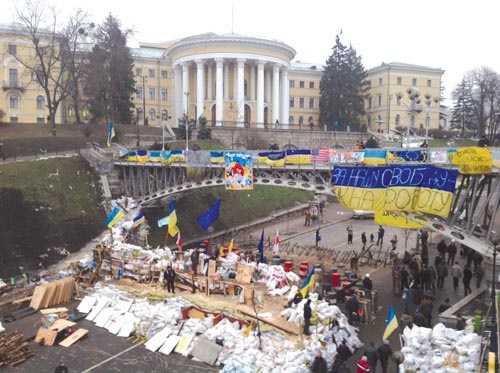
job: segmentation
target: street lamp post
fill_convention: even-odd
[[[408,107],[408,115],[409,119],[407,129],[407,147],[411,146],[410,145],[410,127],[412,123],[412,118],[415,118],[415,115],[421,112],[421,108],[420,105],[421,101],[420,97],[420,93],[417,89],[412,87],[408,87],[406,91],[407,92],[410,103]]]
[[[426,143],[428,143],[428,132],[430,124],[430,118],[431,120],[430,112],[432,100],[434,103],[438,103],[440,98],[436,97],[433,98],[431,94],[427,93],[424,96],[427,110],[426,113],[426,124],[425,135]]]

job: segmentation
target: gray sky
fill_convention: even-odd
[[[96,23],[101,23],[110,12],[120,21],[123,29],[134,28],[135,34],[129,46],[137,46],[137,41],[156,42],[176,39],[208,32],[214,32],[219,34],[232,33],[277,39],[293,47],[297,53],[295,60],[324,64],[334,46],[336,34],[342,30],[341,42],[346,45],[351,44],[361,57],[365,68],[372,68],[384,62],[399,62],[441,68],[445,70],[443,78],[445,104],[451,104],[451,93],[466,72],[487,65],[499,74],[500,70],[499,26],[500,22],[499,4],[491,0],[477,0],[473,3],[442,0],[399,1],[393,0],[360,0],[356,1],[314,0],[304,1],[286,0],[181,0],[175,1],[142,0],[137,2],[121,0],[47,0],[60,11],[63,21],[79,7],[88,12]],[[2,0],[1,24],[13,21],[16,7],[24,5],[24,0]]]

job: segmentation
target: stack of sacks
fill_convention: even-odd
[[[403,333],[405,345],[401,350],[405,357],[404,365],[406,370],[418,372],[435,372],[439,373],[458,372],[473,372],[480,360],[481,342],[481,337],[475,333],[460,331],[451,328],[447,328],[444,324],[439,323],[432,329],[415,326],[411,329],[406,327]]]
[[[339,342],[346,340],[348,347],[353,351],[357,348],[362,347],[363,344],[357,335],[358,329],[349,324],[348,319],[341,311],[339,307],[335,305],[330,305],[325,301],[319,301],[316,293],[310,295],[312,301],[310,305],[313,316],[311,320],[317,319],[317,325],[311,326],[309,331],[320,338],[325,336],[328,338],[330,333],[329,328],[329,324],[331,320],[335,320],[338,324],[332,329],[335,340]],[[304,321],[303,316],[303,307],[308,299],[303,299],[297,306],[288,308],[282,311],[280,315],[287,318],[287,322],[303,325]],[[295,292],[290,292],[294,294]]]

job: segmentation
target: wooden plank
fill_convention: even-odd
[[[252,275],[254,271],[254,267],[247,265],[238,262],[237,264],[236,262],[236,278],[238,282],[245,284],[250,284],[251,282]]]
[[[72,345],[82,338],[86,335],[88,334],[88,330],[83,328],[79,328],[73,333],[65,339],[58,344],[64,347],[68,347]]]
[[[12,301],[12,304],[20,304],[27,301],[31,301],[32,300],[32,296],[29,296],[25,297],[18,299]]]
[[[58,333],[59,332],[43,328],[40,328],[35,338],[35,343],[40,343],[43,341],[44,345],[48,346],[52,346],[53,345]]]
[[[284,331],[291,334],[298,335],[297,331],[293,329],[287,327],[283,325],[279,325],[276,323],[268,319],[264,318],[262,318],[245,310],[238,306],[237,310],[242,313],[248,316],[258,320],[274,327]]]
[[[39,285],[36,287],[32,296],[32,299],[30,303],[30,307],[37,310],[40,309],[40,306],[43,300],[47,286],[47,285],[43,284],[45,285]]]
[[[63,319],[58,319],[48,328],[51,330],[56,331],[60,331],[72,326],[76,325],[76,323],[69,320]]]
[[[215,275],[216,271],[216,264],[217,264],[216,260],[209,260],[208,271],[208,275],[209,277]]]
[[[49,308],[40,310],[40,312],[43,316],[44,315],[52,313],[57,313],[68,312],[69,310],[65,307],[60,307],[58,308]]]

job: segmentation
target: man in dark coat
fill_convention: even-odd
[[[64,362],[60,362],[58,366],[55,368],[54,373],[68,373],[68,368],[65,364]]]
[[[340,362],[342,362],[346,361],[351,357],[352,353],[348,346],[347,345],[345,340],[343,340],[341,344],[338,346],[337,351],[337,358],[338,358]]]
[[[327,365],[326,361],[322,356],[322,352],[318,351],[317,355],[314,360],[311,368],[311,372],[314,373],[327,373]]]
[[[310,335],[309,327],[310,325],[310,320],[312,316],[312,311],[310,306],[311,300],[309,298],[304,306],[303,312],[304,320],[304,326],[303,331],[304,335]]]
[[[447,264],[452,266],[455,261],[455,257],[457,253],[457,247],[454,239],[453,238],[448,246],[448,257]]]
[[[175,283],[176,274],[174,270],[173,270],[171,266],[168,266],[164,276],[166,283],[167,291],[175,294],[174,281]]]
[[[376,346],[374,341],[370,341],[370,346],[365,349],[364,356],[366,356],[370,370],[371,373],[375,373],[378,358],[378,354]]]
[[[473,274],[469,266],[466,266],[463,271],[463,278],[464,292],[465,296],[466,296],[472,292],[470,285],[471,280],[473,276]]]
[[[389,340],[385,340],[383,344],[377,348],[378,356],[379,360],[380,359],[381,364],[383,373],[387,373],[389,359],[392,353],[392,350],[389,344]]]
[[[378,231],[377,230],[378,235],[376,245],[381,245],[383,244],[383,240],[385,232],[385,229],[380,224]]]
[[[360,307],[359,300],[355,297],[357,296],[353,296],[347,300],[345,304],[346,309],[348,313],[349,320],[351,323],[357,321],[358,321],[358,311]]]
[[[437,251],[438,249],[439,254],[443,259],[444,261],[445,257],[448,247],[444,239],[441,239],[437,246]]]
[[[448,271],[447,267],[445,263],[441,261],[436,267],[437,279],[437,288],[439,289],[443,289],[444,283],[445,278],[448,276]]]
[[[195,248],[192,253],[191,255],[191,259],[193,271],[193,273],[196,277],[197,275],[197,271],[199,260],[199,252],[197,248]]]
[[[443,313],[444,312],[448,309],[451,308],[450,300],[449,298],[445,298],[444,302],[440,304],[439,308],[438,309],[439,314]]]

